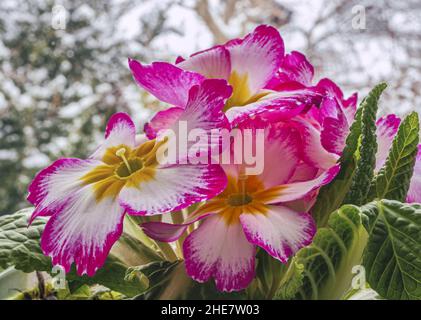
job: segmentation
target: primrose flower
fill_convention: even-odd
[[[315,225],[311,215],[306,212],[295,209],[298,202],[332,180],[339,170],[339,165],[334,165],[326,170],[319,170],[308,165],[301,157],[302,136],[295,123],[285,122],[269,123],[258,118],[241,123],[241,128],[265,129],[264,170],[260,175],[248,176],[244,174],[244,165],[225,165],[224,169],[228,178],[228,185],[221,194],[209,200],[187,218],[183,224],[172,224],[156,222],[149,222],[142,225],[144,232],[152,238],[167,242],[174,241],[182,235],[191,224],[203,218],[199,227],[188,235],[183,244],[183,251],[187,273],[194,279],[202,283],[214,277],[218,289],[224,291],[234,291],[246,288],[255,276],[255,249],[257,245],[283,263],[287,263],[289,257],[312,241],[315,231]]]
[[[157,160],[157,151],[163,144],[168,143],[166,139],[158,140],[136,139],[135,125],[127,114],[117,113],[110,118],[106,128],[104,143],[86,160],[69,158],[59,159],[39,173],[29,187],[28,200],[36,206],[30,221],[39,216],[51,216],[41,237],[41,247],[44,253],[52,257],[53,264],[63,266],[67,273],[74,261],[79,275],[86,274],[91,276],[102,266],[112,246],[122,233],[122,222],[126,212],[133,215],[153,215],[181,209],[197,202],[211,198],[220,193],[226,186],[226,177],[222,168],[215,164],[182,164],[162,165]],[[227,120],[221,109],[231,93],[231,89],[224,80],[205,80],[201,84],[191,87],[180,118],[188,122],[192,126],[205,130],[227,127]]]
[[[228,42],[194,54],[186,59],[179,57],[175,65],[162,62],[155,62],[150,65],[142,65],[139,61],[129,60],[129,65],[135,79],[139,85],[162,101],[170,104],[174,107],[158,112],[155,116],[145,127],[145,133],[152,139],[160,129],[164,129],[176,120],[181,112],[188,90],[192,85],[200,83],[205,78],[226,79],[233,89],[233,93],[227,101],[224,108],[232,127],[251,116],[269,112],[272,120],[284,120],[293,117],[304,110],[308,106],[320,102],[320,95],[314,87],[294,84],[282,86],[275,86],[274,81],[281,67],[286,64],[283,40],[276,29],[262,24],[242,39],[235,39]],[[287,65],[290,69],[301,66]]]

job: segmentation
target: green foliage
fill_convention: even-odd
[[[377,146],[376,129],[376,116],[378,108],[378,102],[381,94],[387,86],[385,83],[381,83],[372,89],[372,90],[363,102],[361,106],[362,110],[361,121],[361,134],[359,140],[359,147],[358,152],[356,155],[357,161],[355,171],[353,175],[349,191],[347,193],[343,202],[345,204],[350,204],[361,205],[365,203],[374,174],[374,170],[376,161]]]
[[[278,289],[275,294],[274,299],[277,300],[288,300],[292,299],[296,296],[300,289],[303,284],[304,274],[304,265],[298,263],[293,259],[289,266],[287,271],[282,279]]]
[[[413,112],[404,119],[400,126],[397,134],[395,137],[387,159],[385,163],[373,180],[370,191],[370,200],[376,199],[388,199],[401,201],[405,201],[407,193],[409,188],[418,150],[419,136],[419,121],[417,112]]]
[[[391,200],[380,200],[369,204],[363,207],[362,210],[364,217],[364,224],[369,233],[369,239],[364,253],[363,264],[366,269],[366,274],[367,280],[371,287],[383,297],[389,299],[412,299],[421,300],[421,204],[406,204]]]
[[[341,299],[350,287],[352,274],[352,267],[360,263],[363,250],[365,246],[367,238],[367,233],[362,224],[361,213],[358,207],[351,205],[345,205],[331,214],[327,227],[319,229],[311,245],[300,250],[295,257],[297,264],[304,266],[302,285],[296,294],[296,298],[305,299]]]
[[[35,270],[51,270],[50,258],[43,255],[39,245],[39,240],[47,220],[40,218],[35,220],[32,225],[28,228],[28,219],[34,209],[24,209],[14,214],[0,217],[0,267],[5,268],[12,266],[19,270],[26,272],[31,272]]]

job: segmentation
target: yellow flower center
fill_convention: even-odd
[[[245,74],[239,74],[235,71],[233,71],[230,76],[229,81],[228,79],[229,84],[233,87],[233,92],[231,96],[225,104],[224,111],[226,111],[230,108],[236,106],[243,106],[257,101],[261,98],[268,94],[264,92],[254,94],[250,89],[249,81],[249,77],[247,73]]]
[[[241,176],[237,178],[237,177],[228,176],[228,183],[226,189],[218,196],[210,200],[205,204],[199,208],[195,214],[199,214],[209,212],[214,212],[222,216],[227,224],[239,223],[240,214],[267,214],[267,207],[263,200],[265,200],[264,193],[264,186],[257,176]]]
[[[167,142],[166,140],[162,141],[150,140],[133,149],[126,145],[120,145],[108,148],[104,154],[102,159],[103,163],[84,175],[81,179],[84,185],[92,185],[94,189],[97,202],[107,197],[115,198],[124,186],[140,189],[141,191],[142,183],[154,179],[158,162],[156,158],[156,153],[158,149],[162,144]]]

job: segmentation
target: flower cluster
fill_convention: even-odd
[[[42,252],[52,257],[53,264],[62,265],[67,272],[74,262],[78,273],[92,276],[103,265],[110,250],[122,233],[122,224],[125,214],[142,216],[159,215],[194,206],[182,223],[146,222],[141,227],[148,236],[159,241],[173,242],[184,235],[183,252],[187,273],[195,280],[203,282],[213,278],[220,291],[236,291],[246,288],[255,276],[255,247],[259,247],[284,264],[301,248],[311,243],[316,230],[311,211],[320,187],[331,182],[340,170],[339,159],[356,112],[357,95],[345,98],[339,87],[327,78],[314,83],[314,69],[304,55],[294,51],[285,55],[283,40],[275,28],[262,25],[246,36],[192,55],[186,59],[179,57],[175,63],[155,62],[148,66],[129,58],[129,66],[135,80],[140,86],[170,107],[157,113],[144,127],[144,134],[136,135],[135,125],[127,114],[119,113],[112,116],[108,123],[103,144],[87,159],[59,159],[39,173],[30,186],[28,199],[36,208],[30,221],[39,216],[51,216],[41,238]],[[199,127],[205,133],[217,130],[249,130],[256,136],[259,129],[264,131],[263,170],[257,175],[247,175],[245,162],[238,161],[221,164],[213,161],[194,163],[178,157],[175,164],[163,164],[158,161],[159,150],[171,143],[164,135],[169,130],[177,132],[181,122],[186,122],[188,131]],[[376,169],[382,167],[400,121],[398,117],[391,115],[377,120],[379,146]],[[421,161],[417,161],[407,201],[421,201]],[[204,147],[221,149],[220,143]]]

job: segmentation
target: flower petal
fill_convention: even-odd
[[[194,203],[209,199],[222,192],[226,185],[227,181],[224,171],[219,165],[175,165],[166,167],[158,167],[154,175],[151,180],[141,181],[138,185],[132,186],[125,186],[121,191],[119,197],[120,204],[126,209],[129,214],[138,215],[151,215],[160,214],[184,208]]]
[[[268,204],[272,204],[291,201],[302,198],[312,191],[317,189],[322,186],[327,184],[335,178],[340,169],[340,165],[337,164],[321,174],[316,178],[312,180],[305,181],[299,182],[295,182],[282,185],[263,191],[265,198],[264,202]]]
[[[314,74],[314,68],[309,62],[304,55],[297,51],[293,51],[289,54],[285,55],[280,68],[281,69],[280,78],[286,81],[295,81],[300,83],[306,86],[310,86],[312,82]]]
[[[74,158],[63,158],[56,161],[48,167],[39,172],[29,186],[29,194],[27,200],[36,206],[29,222],[30,224],[37,216],[50,216],[59,211],[65,203],[69,194],[73,193],[81,187],[81,178],[95,167],[102,163],[95,160],[82,160]]]
[[[407,196],[407,202],[412,203],[412,202],[421,203],[421,145],[418,146],[418,151],[414,168],[413,176],[412,176],[410,185]]]
[[[347,120],[349,127],[353,122],[356,111],[357,105],[357,95],[355,92],[349,99],[345,99],[342,91],[332,80],[325,78],[320,80],[316,87],[316,88],[322,92],[324,96],[333,97],[337,99]]]
[[[160,100],[179,107],[184,107],[187,102],[189,89],[193,86],[201,83],[204,78],[199,74],[183,70],[171,64],[163,62],[155,62],[150,65],[143,65],[139,62],[135,60],[129,59],[129,66],[132,72],[134,78],[139,85],[152,94]]]
[[[98,269],[103,265],[112,246],[122,233],[123,223],[124,211],[113,198],[109,197],[97,202],[92,186],[88,185],[67,196],[66,202],[59,212],[53,215],[48,222],[43,232],[41,240],[41,247],[45,255],[52,257],[52,261],[54,265],[60,265],[64,268],[66,272],[70,271],[71,264],[75,261],[77,273],[80,275],[86,274],[92,277]]]
[[[259,155],[256,150],[256,166],[258,162],[257,157],[263,156],[263,171],[259,176],[259,180],[264,183],[265,189],[288,182],[293,175],[300,161],[299,152],[301,142],[299,134],[294,125],[291,125],[287,122],[281,122],[269,123],[258,116],[253,118],[249,118],[241,123],[238,129],[242,130],[242,135],[245,140],[246,134],[245,130],[252,130],[252,140],[255,143],[264,143],[264,155]],[[264,141],[259,142],[256,133],[259,129],[264,131]],[[281,159],[282,165],[277,161],[273,159]]]
[[[221,291],[237,291],[246,288],[250,283],[254,277],[255,271],[255,249],[253,245],[248,242],[239,223],[227,224],[223,217],[219,215],[214,215],[209,217],[194,231],[188,236],[184,242],[183,249],[187,273],[195,280],[199,282],[207,282],[211,277],[215,278],[216,287]]]
[[[174,224],[158,222],[150,222],[142,223],[141,227],[145,234],[151,238],[159,241],[166,242],[172,242],[177,240],[186,230],[190,225],[214,213],[205,211],[207,212],[197,211],[199,213],[193,214],[189,217],[181,224]]]
[[[207,78],[223,79],[228,80],[231,72],[231,63],[229,51],[225,47],[221,46],[216,46],[207,50],[196,53],[190,57],[186,60],[179,62],[177,66],[185,70],[196,72],[201,74]]]
[[[259,246],[266,250],[270,255],[284,263],[287,263],[289,257],[305,246],[311,243],[316,231],[315,223],[310,215],[306,213],[298,213],[286,207],[271,205],[265,214],[249,214],[245,213],[240,216],[240,220],[244,230],[247,240],[251,243]]]
[[[116,113],[112,115],[107,124],[105,135],[105,140],[103,144],[90,156],[90,158],[100,160],[102,159],[105,153],[108,148],[118,146],[123,144],[130,147],[134,147],[136,138],[136,129],[134,124],[132,120],[128,114],[124,113]]]
[[[334,153],[338,155],[342,154],[343,148],[345,147],[346,139],[348,135],[349,131],[349,126],[345,115],[334,98],[325,98],[322,103],[320,109],[322,113],[327,109],[336,109],[336,115],[331,115],[323,119],[323,126],[320,137],[322,146],[330,153]],[[334,106],[332,108],[326,106],[328,105]]]
[[[282,39],[278,32],[275,28],[264,25],[260,25],[253,32],[249,34],[242,40],[236,40],[230,42],[224,46],[229,50],[231,58],[232,72],[236,72],[237,75],[242,76],[247,75],[249,89],[252,95],[262,88],[264,88],[278,69],[284,56],[284,44]]]
[[[301,131],[302,141],[302,156],[305,162],[313,166],[324,170],[329,168],[336,163],[339,157],[338,155],[327,151],[322,145],[321,136],[321,131],[306,120],[299,120],[297,122]]]
[[[394,138],[398,130],[401,120],[400,118],[393,114],[391,114],[377,120],[376,125],[377,126],[376,131],[378,148],[376,156],[376,165],[375,172],[379,171],[384,164],[386,160]]]
[[[276,92],[267,95],[256,102],[239,107],[233,107],[227,110],[226,114],[232,128],[235,127],[248,118],[258,115],[265,117],[268,121],[272,122],[289,120],[302,112],[306,106],[311,105],[314,100],[318,98],[318,94],[314,91],[309,89],[302,89],[290,91]]]
[[[181,147],[180,138],[196,134],[193,140],[188,139],[185,152],[179,148],[178,163],[183,163],[186,156],[190,159],[196,157],[196,154],[206,151],[207,161],[212,154],[212,150],[220,150],[221,139],[210,139],[212,132],[230,129],[230,125],[222,109],[226,101],[232,92],[232,89],[225,80],[217,79],[205,79],[201,85],[194,86],[190,89],[188,102],[184,111],[170,129],[170,132],[176,134],[170,136],[170,143],[175,143],[179,142],[178,146]]]
[[[167,129],[176,123],[180,116],[184,111],[184,109],[179,107],[174,107],[168,109],[157,112],[155,116],[151,120],[151,121],[145,124],[144,129],[145,133],[149,139],[156,139],[158,131]]]

